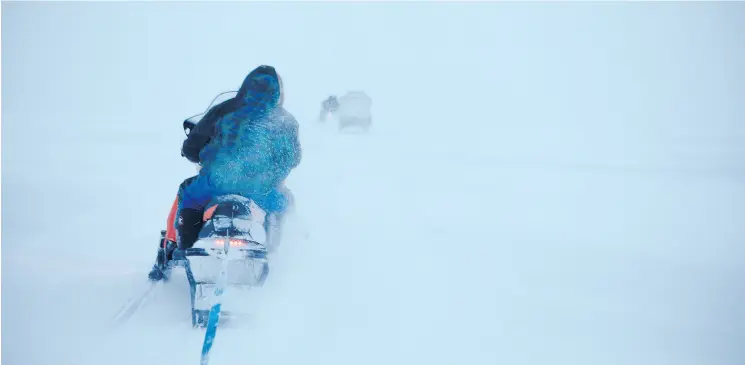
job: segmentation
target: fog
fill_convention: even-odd
[[[4,2],[2,9],[2,360],[8,364],[197,364],[204,331],[191,328],[186,280],[178,273],[122,328],[110,329],[105,322],[146,279],[180,181],[197,172],[180,154],[183,119],[203,111],[217,93],[237,89],[248,71],[261,64],[275,65],[286,87],[285,106],[299,120],[304,159],[287,181],[299,204],[266,283],[244,306],[253,314],[248,324],[219,330],[210,363],[315,364],[519,364],[738,365],[745,362],[745,287],[742,282],[745,267],[745,4],[720,2],[551,3],[327,2],[263,3],[129,2]],[[315,120],[323,98],[362,89],[372,97],[373,129],[367,134],[343,134]]]

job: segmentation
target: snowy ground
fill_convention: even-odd
[[[123,328],[109,329],[105,322],[145,279],[178,182],[195,172],[179,155],[182,119],[201,111],[216,93],[237,87],[247,70],[260,63],[276,64],[288,88],[287,106],[300,120],[304,160],[288,181],[298,200],[298,211],[265,287],[253,293],[250,323],[219,331],[214,350],[213,364],[510,364],[737,365],[745,363],[745,266],[745,53],[744,4],[705,3],[567,4],[276,4],[13,3],[3,5],[2,191],[2,361],[7,364],[197,364],[203,333],[190,327],[186,281],[175,278]],[[373,98],[374,128],[369,135],[341,135],[313,121],[323,97],[348,88],[366,88]],[[282,29],[259,39],[255,29]]]

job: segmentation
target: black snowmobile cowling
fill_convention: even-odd
[[[237,91],[227,91],[217,95],[212,101],[205,111],[199,114],[194,115],[184,120],[183,124],[183,128],[187,138],[190,133],[196,126],[213,107],[216,103],[221,104],[235,97]]]

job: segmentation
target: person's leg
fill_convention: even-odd
[[[282,185],[260,199],[257,199],[256,204],[266,211],[266,217],[264,223],[264,227],[267,234],[267,248],[271,253],[279,246],[281,239],[281,235],[286,214],[294,208],[294,195],[286,186]]]
[[[156,281],[164,279],[168,261],[172,258],[172,253],[175,248],[175,243],[166,239],[166,230],[161,231],[161,236],[155,262],[151,270],[148,274],[149,280]]]
[[[287,186],[283,184],[278,187],[277,192],[281,194],[283,198],[284,202],[284,206],[282,210],[285,214],[294,211],[295,205],[295,200],[294,193],[290,189],[286,187]]]
[[[167,226],[165,231],[161,231],[161,237],[159,242],[159,246],[154,266],[148,275],[149,279],[155,281],[163,279],[165,275],[164,273],[167,264],[172,258],[172,254],[176,247],[177,236],[174,222],[177,214],[179,197],[177,195],[171,207],[171,209],[167,218]],[[179,187],[179,192],[195,180],[197,176],[193,176],[183,181]]]
[[[184,180],[179,186],[178,192],[171,207],[171,209],[167,218],[167,224],[165,234],[165,239],[173,243],[177,242],[177,234],[175,222],[178,211],[179,201],[182,191],[196,179],[199,176],[197,175],[191,177]],[[164,246],[163,242],[160,246]]]
[[[172,242],[177,242],[177,237],[175,227],[175,220],[178,209],[178,194],[174,199],[171,209],[167,218],[167,224],[165,234],[165,239]]]
[[[175,228],[177,232],[177,244],[179,249],[184,249],[191,248],[197,240],[201,229],[203,225],[203,218],[204,210],[206,206],[212,198],[212,188],[207,177],[199,174],[199,177],[191,183],[184,186],[179,190],[179,200],[177,216],[175,223]]]

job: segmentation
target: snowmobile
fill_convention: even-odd
[[[221,292],[226,286],[234,288],[240,287],[245,288],[262,286],[269,272],[267,256],[276,246],[279,241],[278,223],[274,215],[267,215],[265,211],[251,200],[240,195],[224,195],[215,197],[208,205],[203,217],[203,225],[196,242],[191,248],[182,249],[171,247],[172,259],[168,261],[165,275],[169,276],[173,267],[183,267],[190,287],[191,315],[193,327],[207,327],[210,311],[215,301],[216,289]],[[187,136],[195,126],[206,112],[186,119],[183,123],[184,132]],[[206,110],[211,108],[227,92],[217,96]],[[230,317],[230,311],[223,311],[221,315]],[[165,231],[161,231],[161,238],[165,240]]]
[[[201,354],[200,364],[207,365],[218,326],[234,315],[231,309],[222,310],[223,304],[230,295],[223,295],[227,292],[246,291],[241,289],[263,286],[269,272],[268,256],[280,243],[281,218],[273,214],[269,214],[251,199],[235,194],[215,196],[207,205],[202,217],[202,225],[196,241],[191,247],[178,248],[167,230],[161,231],[161,244],[155,264],[146,288],[126,302],[111,319],[111,324],[120,325],[129,319],[149,298],[158,284],[169,279],[174,267],[183,267],[190,290],[190,305],[192,326],[206,329]],[[217,95],[205,112],[186,119],[183,123],[184,133],[188,136],[198,122],[209,110],[221,96],[230,92]],[[292,209],[295,200],[290,197],[288,208]],[[173,208],[168,220],[172,226]],[[157,272],[157,279],[151,276]]]
[[[180,266],[184,268],[190,288],[191,312],[192,326],[203,327],[207,325],[210,309],[213,305],[215,289],[262,286],[269,272],[267,256],[269,251],[267,247],[271,242],[268,238],[276,231],[264,211],[250,199],[236,195],[217,196],[209,205],[204,215],[204,223],[196,243],[190,248],[181,249],[177,248],[173,250],[173,259],[169,262],[170,267]],[[229,316],[229,310],[222,313]]]
[[[356,129],[366,133],[371,127],[372,123],[371,109],[372,101],[370,97],[363,91],[351,91],[339,98],[332,96],[322,102],[322,109],[319,116],[319,121],[324,122],[331,116],[336,117],[338,131],[344,133]]]

